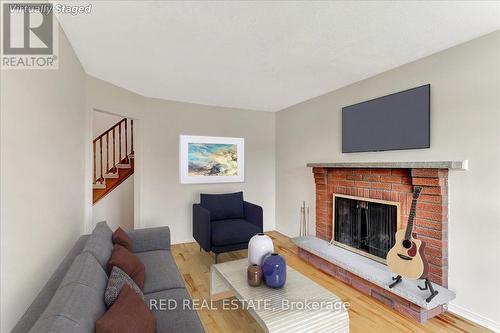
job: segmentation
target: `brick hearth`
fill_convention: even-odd
[[[303,249],[299,247],[298,252],[299,257],[328,274],[336,278],[353,287],[363,293],[374,298],[405,316],[422,323],[435,316],[447,310],[446,304],[438,306],[429,310],[425,309],[402,298],[350,272]]]
[[[332,237],[333,217],[333,193],[391,201],[400,203],[401,211],[401,229],[406,226],[412,199],[413,186],[418,185],[424,187],[417,206],[414,232],[418,238],[426,243],[425,254],[429,262],[429,276],[430,280],[444,287],[448,286],[448,245],[447,241],[448,213],[448,169],[426,168],[355,168],[333,167],[314,167],[313,171],[316,188],[316,236],[324,240],[330,241]],[[378,300],[402,314],[420,322],[424,322],[428,319],[446,311],[446,305],[440,306],[431,310],[424,309],[329,262],[303,249],[299,249],[299,256],[318,268]]]

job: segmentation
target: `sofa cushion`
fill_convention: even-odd
[[[91,234],[87,241],[87,242],[82,252],[87,252],[92,254],[97,260],[101,265],[104,269],[106,266],[106,264],[110,258],[113,250],[113,245],[111,239],[111,235],[109,238],[106,236]]]
[[[51,277],[38,294],[33,302],[22,316],[14,328],[10,333],[27,333],[45,310],[59,287],[60,287],[61,283],[75,259],[82,251],[90,235],[82,235],[77,241],[54,272]],[[59,326],[65,321],[60,321]]]
[[[182,289],[174,289],[166,290],[146,295],[145,294],[146,300],[149,306],[156,318],[157,333],[203,333],[204,331],[198,316],[192,305],[184,309],[183,308],[184,303],[192,304],[191,299],[186,291],[183,287]],[[171,309],[167,308],[170,303]]]
[[[180,276],[176,265],[170,251],[163,250],[136,253],[136,255],[144,265],[145,269],[145,279],[143,291],[145,294],[172,288],[184,288],[184,284]]]
[[[137,229],[126,232],[132,241],[134,253],[143,252],[158,250],[170,250],[170,230],[168,226],[162,227],[157,227],[142,229]]]
[[[132,279],[122,270],[118,267],[114,266],[112,269],[111,273],[109,277],[107,286],[105,291],[104,298],[105,303],[108,308],[115,302],[123,286],[127,285],[137,294],[144,300],[144,296],[141,290]]]
[[[92,234],[104,237],[107,239],[111,239],[113,233],[112,231],[105,221],[104,221],[97,223],[92,233]]]
[[[76,333],[89,333],[93,331],[83,327],[79,326],[79,324],[68,318],[61,316],[53,316],[37,321],[36,327],[29,331],[29,333],[69,333],[67,332]]]
[[[116,301],[106,313],[95,322],[96,333],[155,333],[156,329],[156,319],[148,307],[144,302],[128,285],[124,285],[120,292]]]
[[[220,246],[249,242],[250,238],[262,231],[258,227],[245,220],[241,219],[227,219],[225,220],[211,221],[211,228],[212,244]]]
[[[145,274],[145,268],[144,266],[137,256],[132,253],[120,245],[116,244],[115,243],[111,257],[107,264],[107,270],[110,274],[113,267],[116,266],[123,270],[126,274],[130,276],[139,287],[143,290],[144,286]]]
[[[200,194],[200,205],[210,211],[211,220],[236,219],[244,217],[243,192],[235,192],[237,193],[219,194]]]
[[[106,222],[100,222],[96,224],[96,225],[92,233],[89,237],[82,252],[89,252],[96,258],[104,269],[111,255],[113,247],[112,238],[112,232]]]
[[[118,227],[115,231],[112,236],[112,240],[113,244],[118,244],[124,247],[131,252],[135,252],[133,250],[133,245],[132,241],[124,230],[120,227]]]
[[[106,309],[103,298],[104,292],[107,282],[107,275],[95,258],[90,253],[83,253],[76,257],[74,261],[46,309],[31,329],[30,332],[42,333],[49,332],[93,332],[95,327],[95,321],[104,313]],[[71,322],[79,328],[74,330],[67,329],[72,326]]]
[[[108,276],[95,257],[91,254],[87,252],[84,252],[77,256],[68,270],[59,287],[59,289],[74,283],[80,284],[99,290],[104,290],[108,281]]]

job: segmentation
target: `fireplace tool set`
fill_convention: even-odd
[[[299,232],[299,236],[305,236],[309,235],[309,207],[306,207],[305,202],[304,200],[300,209],[300,221]]]

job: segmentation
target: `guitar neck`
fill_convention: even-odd
[[[413,197],[410,211],[407,225],[405,235],[405,239],[410,240],[412,235],[415,216],[416,214],[416,207],[419,195],[420,195],[421,188],[416,188]]]

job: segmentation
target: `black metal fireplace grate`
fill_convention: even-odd
[[[386,204],[379,202],[375,202],[335,196],[334,207],[334,241],[359,252],[363,252],[380,259],[385,260],[387,254],[394,244],[398,218],[397,219],[398,209],[397,204]]]

